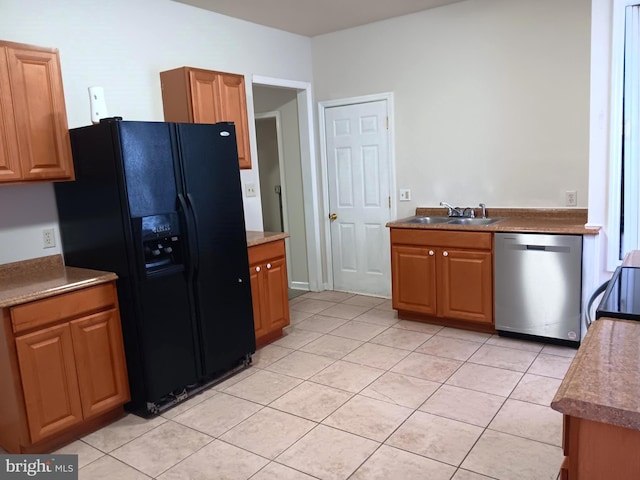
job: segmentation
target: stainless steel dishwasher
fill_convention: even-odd
[[[495,326],[499,333],[508,336],[526,336],[541,339],[552,339],[557,343],[578,344],[581,336],[582,235],[558,235],[511,233],[496,233],[494,239],[495,243],[494,268]]]

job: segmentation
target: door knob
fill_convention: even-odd
[[[329,214],[329,219],[332,220],[332,221],[337,219],[337,214],[333,213]]]

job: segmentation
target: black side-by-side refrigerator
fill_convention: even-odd
[[[76,182],[56,183],[55,188],[65,265],[112,271],[118,274],[117,286],[132,400],[128,407],[132,411],[144,415],[157,413],[227,374],[249,364],[255,343],[246,237],[235,131],[233,123],[201,124],[126,121],[107,119],[98,124],[70,130]]]

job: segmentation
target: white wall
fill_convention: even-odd
[[[167,0],[112,0],[106,1],[84,0],[1,0],[0,39],[59,48],[68,117],[70,128],[90,124],[88,86],[103,86],[109,113],[130,120],[163,121],[159,72],[184,65],[245,74],[248,86],[249,123],[253,164],[257,163],[251,82],[253,74],[306,82],[312,79],[310,39],[260,26]],[[55,249],[41,250],[42,225],[58,225],[52,185],[0,187],[0,264],[57,253]],[[262,230],[260,198],[244,198],[247,229]],[[242,183],[258,183],[257,168],[241,171]]]
[[[587,207],[589,135],[590,0],[468,0],[463,2],[381,22],[313,38],[314,90],[318,101],[392,91],[395,99],[397,187],[412,189],[412,201],[398,204],[398,217],[411,215],[417,206],[436,206],[443,200],[460,206],[473,206],[483,201],[489,207],[564,207],[566,190],[577,190],[579,207]]]

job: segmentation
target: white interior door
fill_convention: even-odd
[[[387,102],[383,100],[326,108],[325,115],[327,166],[328,176],[333,283],[335,290],[377,295],[390,296],[391,285],[390,274],[389,234],[385,225],[390,219],[390,177],[389,144],[387,125]]]

